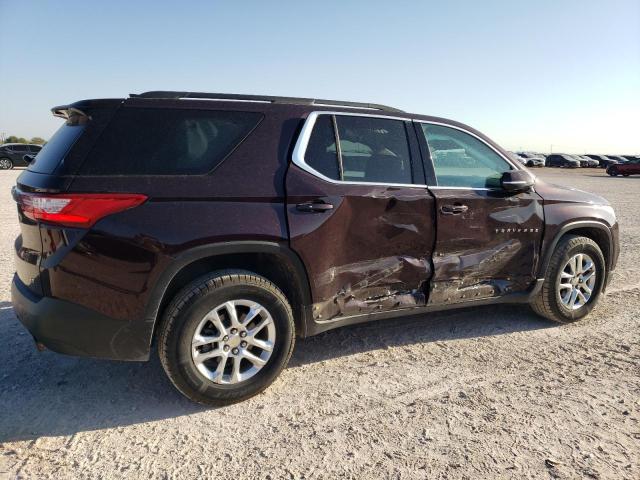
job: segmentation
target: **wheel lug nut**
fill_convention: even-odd
[[[244,338],[247,336],[247,332],[246,331],[242,331],[240,334],[241,337]]]
[[[227,352],[230,350],[230,346],[228,345],[224,345],[223,349],[226,353]]]
[[[236,355],[240,352],[239,351],[238,348],[234,348],[232,351],[233,354]]]
[[[224,340],[225,342],[229,340],[229,336],[227,335],[226,334],[223,338],[223,342]]]
[[[242,341],[244,342],[240,342],[242,343],[240,344],[242,348],[246,348],[248,344],[247,343],[246,341]]]
[[[231,329],[230,333],[234,335],[237,334],[238,330],[236,328],[232,328],[234,329]]]

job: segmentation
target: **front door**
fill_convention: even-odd
[[[432,161],[426,168],[433,168],[431,191],[436,201],[437,236],[433,259],[434,270],[430,288],[429,305],[443,305],[490,298],[527,290],[534,283],[543,231],[543,216],[542,199],[534,192],[509,193],[501,188],[500,180],[503,172],[516,168],[486,142],[476,135],[458,128],[436,123],[421,122],[416,130],[425,136],[420,139]]]
[[[431,258],[435,239],[434,216],[434,200],[426,187],[415,132],[410,121],[378,116],[323,112],[313,112],[307,120],[294,151],[294,161],[286,175],[287,212],[291,246],[301,257],[308,271],[313,300],[313,317],[316,322],[332,321],[343,317],[425,305],[429,279],[432,273]]]

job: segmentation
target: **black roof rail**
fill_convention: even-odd
[[[402,110],[392,107],[378,104],[355,102],[318,99],[309,98],[289,97],[255,95],[216,93],[192,92],[164,91],[151,91],[138,94],[129,94],[132,98],[167,99],[204,99],[217,100],[248,101],[287,104],[307,105],[340,106],[378,110],[392,112],[403,112]]]

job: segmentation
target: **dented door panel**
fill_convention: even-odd
[[[431,256],[435,240],[434,199],[425,187],[371,185],[361,184],[333,184],[319,179],[293,165],[287,176],[287,214],[292,248],[301,256],[308,270],[313,295],[313,318],[317,321],[330,320],[345,316],[426,305],[428,282],[432,274]],[[331,210],[313,213],[299,210],[297,205],[309,202],[323,202],[334,206]]]
[[[535,280],[543,229],[543,210],[540,196],[533,192],[510,194],[501,190],[446,189],[442,188],[431,190],[436,198],[437,237],[433,260],[434,272],[430,288],[429,305],[449,304],[495,297],[527,290]],[[461,213],[450,214],[451,206],[465,207]]]

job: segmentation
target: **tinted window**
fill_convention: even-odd
[[[411,162],[408,143],[404,123],[398,120],[390,120],[379,118],[352,116],[336,116],[344,181],[351,181],[385,183],[399,183],[408,184],[412,183]]]
[[[38,153],[33,162],[29,164],[28,170],[40,173],[52,174],[58,166],[59,166],[70,149],[85,129],[85,125],[74,125],[64,124]]]
[[[98,175],[142,174],[146,175],[203,174],[213,169],[232,151],[261,120],[262,114],[250,112],[232,112],[189,110],[124,108],[119,111],[94,146],[80,170],[81,174]]]
[[[28,147],[31,152],[38,152],[40,151],[42,147],[38,146],[32,145]]]
[[[25,153],[29,150],[28,149],[26,145],[14,145],[12,148],[13,151],[20,153]]]
[[[334,130],[331,115],[321,115],[317,117],[314,128],[310,137],[305,154],[305,162],[315,170],[327,177],[336,180],[340,180],[338,157],[336,151]]]
[[[475,188],[498,187],[503,173],[512,169],[511,165],[486,144],[473,136],[462,131],[445,126],[421,123],[427,141],[439,186],[450,186]]]

